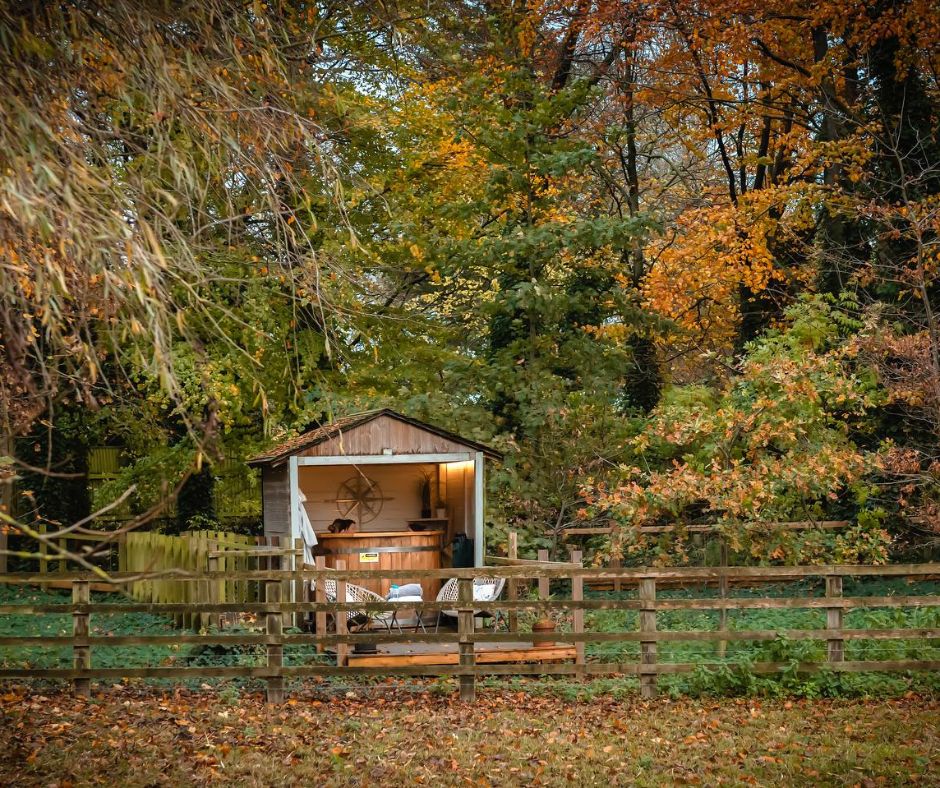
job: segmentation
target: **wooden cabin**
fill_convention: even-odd
[[[401,571],[401,582],[408,582],[408,570],[452,566],[454,541],[472,540],[472,558],[464,563],[482,567],[484,552],[484,477],[486,460],[500,459],[499,453],[484,445],[386,408],[347,416],[298,435],[249,460],[249,464],[261,468],[264,535],[303,539],[305,517],[316,536],[317,552],[326,556],[327,567],[343,559],[348,569],[385,569]],[[354,522],[348,531],[331,533],[329,528],[337,519]],[[368,582],[361,583],[384,595],[392,581]],[[423,582],[425,598],[434,598],[440,583]]]

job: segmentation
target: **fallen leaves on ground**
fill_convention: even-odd
[[[390,684],[377,693],[326,693],[308,685],[294,689],[288,704],[265,706],[261,694],[234,695],[205,689],[168,691],[142,685],[98,687],[89,700],[17,686],[0,695],[0,785],[184,785],[193,783],[370,785],[749,784],[829,784],[870,786],[936,782],[931,766],[940,751],[939,702],[915,696],[885,701],[773,701],[746,699],[656,701],[597,699],[585,702],[497,689],[482,690],[475,705],[408,685]]]

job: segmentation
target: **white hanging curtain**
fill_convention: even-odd
[[[300,535],[304,544],[304,564],[314,564],[313,547],[317,545],[317,538],[305,506],[306,497],[302,491],[298,491],[298,518],[300,526]]]

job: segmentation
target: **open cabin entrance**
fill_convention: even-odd
[[[483,548],[482,517],[478,519],[477,464],[474,459],[447,459],[443,461],[412,461],[400,456],[382,456],[371,461],[339,464],[310,464],[311,458],[299,459],[297,467],[297,502],[309,520],[318,541],[316,552],[325,556],[327,566],[335,568],[337,559],[344,561],[347,569],[387,569],[401,573],[399,584],[409,583],[408,570],[481,565]],[[362,580],[360,584],[384,596],[393,581],[385,579],[378,581]],[[423,580],[424,598],[434,598],[440,588],[440,580]],[[330,533],[330,526],[337,520],[353,521],[350,530]]]
[[[408,570],[484,565],[484,476],[486,459],[500,459],[502,455],[487,446],[385,408],[340,418],[291,438],[252,459],[250,464],[261,468],[265,536],[303,541],[325,557],[329,567],[343,560],[347,569],[381,569],[401,572],[399,585],[409,582]],[[384,596],[393,580],[364,581],[362,585]],[[336,520],[353,520],[355,530],[331,533],[329,527]],[[423,581],[423,597],[433,599],[440,585],[438,581]]]
[[[346,570],[384,570],[388,579],[355,579],[360,595],[376,594],[384,598],[391,584],[406,585],[414,581],[414,571],[459,566],[484,567],[485,461],[502,459],[501,454],[480,443],[384,408],[345,417],[296,435],[249,461],[261,471],[265,536],[304,543],[307,563],[313,554],[320,554],[329,568],[342,562]],[[426,636],[405,635],[396,609],[399,640],[383,638],[376,652],[349,654],[346,646],[337,646],[337,662],[365,667],[459,665],[458,642],[426,643]],[[555,661],[573,658],[575,647],[551,647],[513,640],[475,647],[479,662]],[[401,611],[416,614],[415,626],[435,626],[421,619],[421,605],[436,599],[441,581],[424,579],[418,603],[410,609],[403,600]],[[335,520],[353,520],[356,530],[330,532]],[[316,629],[327,628],[327,613],[317,613]],[[456,539],[472,549],[454,550]],[[395,628],[386,620],[385,628],[394,638]],[[326,595],[326,580],[315,592]],[[491,592],[498,598],[502,587]]]

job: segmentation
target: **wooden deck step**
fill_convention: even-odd
[[[348,662],[349,667],[390,667],[410,665],[459,665],[459,655],[455,652],[437,652],[435,653],[413,653],[403,654],[383,653],[372,655],[349,654]],[[574,646],[559,646],[548,648],[532,648],[485,650],[476,652],[476,664],[512,663],[517,662],[557,662],[575,658],[576,650]]]

